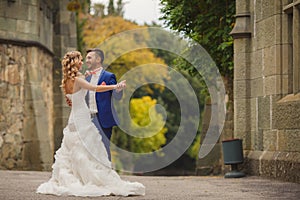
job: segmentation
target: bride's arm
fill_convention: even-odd
[[[98,85],[96,86],[91,84],[83,78],[77,77],[75,79],[75,84],[76,84],[81,88],[98,92],[103,92],[116,89],[117,87],[117,85]]]

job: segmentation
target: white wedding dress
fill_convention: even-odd
[[[82,89],[77,92],[69,96],[72,100],[72,108],[68,123],[63,132],[64,135],[60,149],[57,150],[55,156],[55,162],[52,167],[53,168],[52,175],[49,181],[42,184],[37,188],[37,193],[47,194],[62,195],[87,196],[95,196],[118,195],[126,196],[131,195],[145,195],[145,187],[141,183],[125,181],[121,179],[117,172],[112,169],[110,161],[108,159],[107,153],[98,130],[91,120],[90,113],[85,101],[85,96],[88,90]]]

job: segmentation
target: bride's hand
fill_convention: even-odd
[[[84,74],[85,78],[86,77],[92,74],[91,73],[89,70],[86,70]]]
[[[124,80],[122,81],[118,83],[117,83],[116,87],[116,91],[119,92],[123,90],[126,86],[126,80]]]

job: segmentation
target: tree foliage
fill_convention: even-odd
[[[151,122],[152,126],[148,130],[148,132],[143,131],[139,134],[144,138],[136,137],[132,138],[131,143],[131,151],[136,152],[151,152],[160,149],[160,147],[166,143],[166,139],[165,134],[168,130],[164,127],[157,133],[153,136],[150,137],[152,130],[155,130],[163,124],[163,118],[161,114],[157,113],[154,108],[151,114],[151,119],[149,113],[151,107],[156,105],[157,100],[153,99],[149,96],[144,96],[141,98],[137,98],[131,99],[130,104],[130,112],[132,121],[131,124],[132,127],[145,127]]]
[[[235,4],[235,0],[161,0],[163,14],[162,18],[167,26],[173,30],[177,31],[186,36],[201,44],[212,57],[219,69],[222,75],[233,76],[233,40],[229,33],[232,29],[234,25]],[[180,65],[186,69],[185,64]],[[189,65],[190,71],[195,71],[190,67]]]
[[[126,150],[130,152],[143,153],[147,153],[156,152],[156,156],[160,156],[160,150],[162,146],[166,143],[166,138],[167,128],[162,126],[164,122],[162,115],[153,108],[150,113],[150,108],[154,106],[157,102],[157,100],[153,99],[149,96],[144,96],[140,98],[135,98],[131,99],[130,104],[130,111],[131,119],[128,119],[126,123],[130,126],[130,129],[134,129],[142,127],[138,133],[138,135],[132,136],[125,133],[116,126],[111,141],[116,144],[120,148]],[[132,165],[133,159],[138,160],[140,156],[136,155],[134,158],[130,157],[131,158],[118,157],[117,152],[112,147],[112,157],[117,169],[123,169],[122,164],[125,163],[125,165]],[[152,124],[146,129],[142,129],[150,123]],[[157,131],[160,127],[164,127],[158,131]]]
[[[154,53],[149,49],[140,49],[125,53],[125,49],[135,49],[141,46],[146,46],[145,42],[148,35],[129,34],[126,39],[121,41],[117,38],[113,39],[115,35],[129,30],[133,30],[138,29],[143,27],[126,20],[119,16],[108,16],[104,18],[96,17],[92,18],[87,21],[84,31],[84,42],[89,48],[93,48],[98,46],[107,40],[111,40],[109,44],[105,50],[106,63],[109,64],[109,70],[116,74],[116,76],[120,78],[124,74],[134,68],[142,65],[152,63],[164,65],[165,64],[163,59],[156,57]],[[132,77],[130,81],[134,84],[143,83],[148,83],[148,77],[153,76],[153,70],[151,69],[151,65],[147,68],[145,67],[144,73],[139,76]],[[148,85],[143,88],[145,94],[153,94],[155,89],[159,90],[163,90],[163,86],[155,84],[157,85]],[[168,79],[168,73],[166,69],[162,67],[160,73],[155,74],[162,79]],[[116,57],[116,55],[122,55],[113,61],[109,59]]]

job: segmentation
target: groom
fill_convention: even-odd
[[[112,96],[117,100],[121,99],[123,94],[123,90],[126,86],[126,84],[117,84],[116,80],[116,76],[112,73],[108,72],[104,70],[102,65],[104,60],[104,54],[102,50],[95,48],[87,51],[86,60],[86,64],[88,68],[86,80],[95,85],[109,85],[116,84],[118,88],[113,91],[102,92],[98,92],[90,91],[87,93],[86,100],[89,106],[91,113],[91,117],[93,122],[101,133],[103,142],[107,151],[109,160],[111,160],[110,145],[110,140],[112,133],[112,127],[118,125],[118,121],[114,107],[112,105]]]

